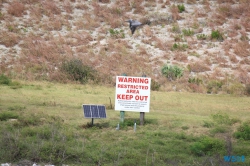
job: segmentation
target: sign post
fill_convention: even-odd
[[[145,113],[144,112],[140,112],[140,125],[144,125]],[[144,75],[143,73],[142,77],[146,77],[145,73]]]
[[[120,122],[124,123],[122,122],[124,122],[125,112],[126,111],[120,111]]]
[[[144,125],[145,113],[146,112],[140,112],[140,125]]]
[[[122,111],[121,109],[120,114],[120,122],[122,122],[123,124],[125,116],[125,111]],[[123,73],[122,76],[127,76],[126,73]]]
[[[115,110],[120,111],[120,120],[123,121],[125,112],[126,111],[140,112],[140,124],[143,125],[144,123],[145,112],[149,112],[150,104],[150,92],[151,78],[143,77],[139,77],[121,76],[117,76],[116,79],[116,87],[115,106]],[[122,111],[119,110],[124,110]]]

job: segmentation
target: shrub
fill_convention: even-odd
[[[215,138],[206,137],[205,135],[205,137],[201,137],[201,139],[193,144],[192,144],[190,148],[192,153],[193,153],[198,156],[207,155],[211,155],[216,154],[221,151],[225,151],[225,145],[223,141]]]
[[[204,121],[203,127],[210,128],[214,126],[214,123],[206,121]]]
[[[172,32],[176,33],[180,33],[181,32],[180,28],[178,24],[174,24],[172,27]]]
[[[184,44],[180,44],[174,43],[171,49],[173,52],[174,50],[185,51],[188,47],[188,45]]]
[[[80,81],[81,83],[85,83],[89,80],[96,80],[97,76],[96,75],[96,71],[94,70],[90,67],[86,65],[84,65],[80,59],[71,59],[73,60],[66,61],[62,63],[62,65],[61,70],[67,74],[68,74],[69,77],[75,81]]]
[[[156,91],[158,91],[159,90],[161,85],[153,79],[152,78],[151,85],[151,90]]]
[[[207,86],[207,93],[218,93],[218,91],[222,89],[223,82],[221,81],[213,80],[215,81],[210,81]]]
[[[230,85],[229,86],[227,89],[227,93],[237,95],[243,95],[245,90],[244,86],[240,83],[234,83]]]
[[[165,64],[162,68],[161,70],[162,74],[166,77],[171,81],[177,79],[175,78],[179,78],[183,76],[183,69],[179,67],[174,65],[174,66],[169,65]]]
[[[111,29],[110,28],[109,32],[112,37],[119,38],[125,38],[125,34],[123,30],[117,31],[119,30]]]
[[[1,113],[0,114],[0,121],[5,121],[9,119],[17,119],[18,117],[18,115],[12,112],[3,112]]]
[[[191,83],[193,83],[199,85],[203,83],[203,81],[201,79],[197,78],[189,78],[188,82]]]
[[[216,128],[211,129],[210,133],[214,135],[214,134],[219,133],[225,133],[229,131],[229,128],[223,125],[219,125],[219,126],[214,127]]]
[[[204,34],[199,34],[196,36],[198,40],[206,40],[208,36]]]
[[[243,123],[243,125],[241,125],[233,135],[235,138],[240,139],[246,140],[250,140],[250,127],[249,123],[245,123],[247,122]]]
[[[10,85],[11,81],[11,79],[10,79],[6,76],[2,74],[1,76],[0,74],[0,85]]]
[[[218,124],[221,125],[223,124],[227,125],[231,125],[236,123],[240,121],[239,119],[231,118],[226,114],[216,113],[218,114],[212,114],[211,116],[214,121]]]
[[[247,84],[246,87],[246,95],[250,96],[250,84]]]
[[[222,41],[224,40],[223,37],[223,35],[221,34],[222,33],[217,30],[213,30],[211,33],[211,39],[214,39]]]
[[[183,29],[182,31],[184,36],[192,36],[194,33],[195,32],[190,29]]]
[[[185,11],[185,7],[182,3],[182,5],[177,5],[178,9],[179,9],[179,13],[183,13],[181,12]]]

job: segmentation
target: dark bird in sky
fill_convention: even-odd
[[[144,25],[140,22],[135,20],[130,19],[125,22],[129,22],[130,25],[129,26],[132,33],[132,35],[133,35],[137,27]]]

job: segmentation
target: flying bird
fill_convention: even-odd
[[[132,35],[133,35],[137,27],[144,25],[140,22],[136,20],[135,20],[130,19],[124,22],[129,22],[130,25],[129,26],[132,33]]]

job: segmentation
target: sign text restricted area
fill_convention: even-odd
[[[116,79],[116,87],[115,106],[115,110],[120,111],[126,111],[145,112],[149,112],[150,102],[150,90],[151,78],[143,77],[137,77],[121,76],[117,76]]]

